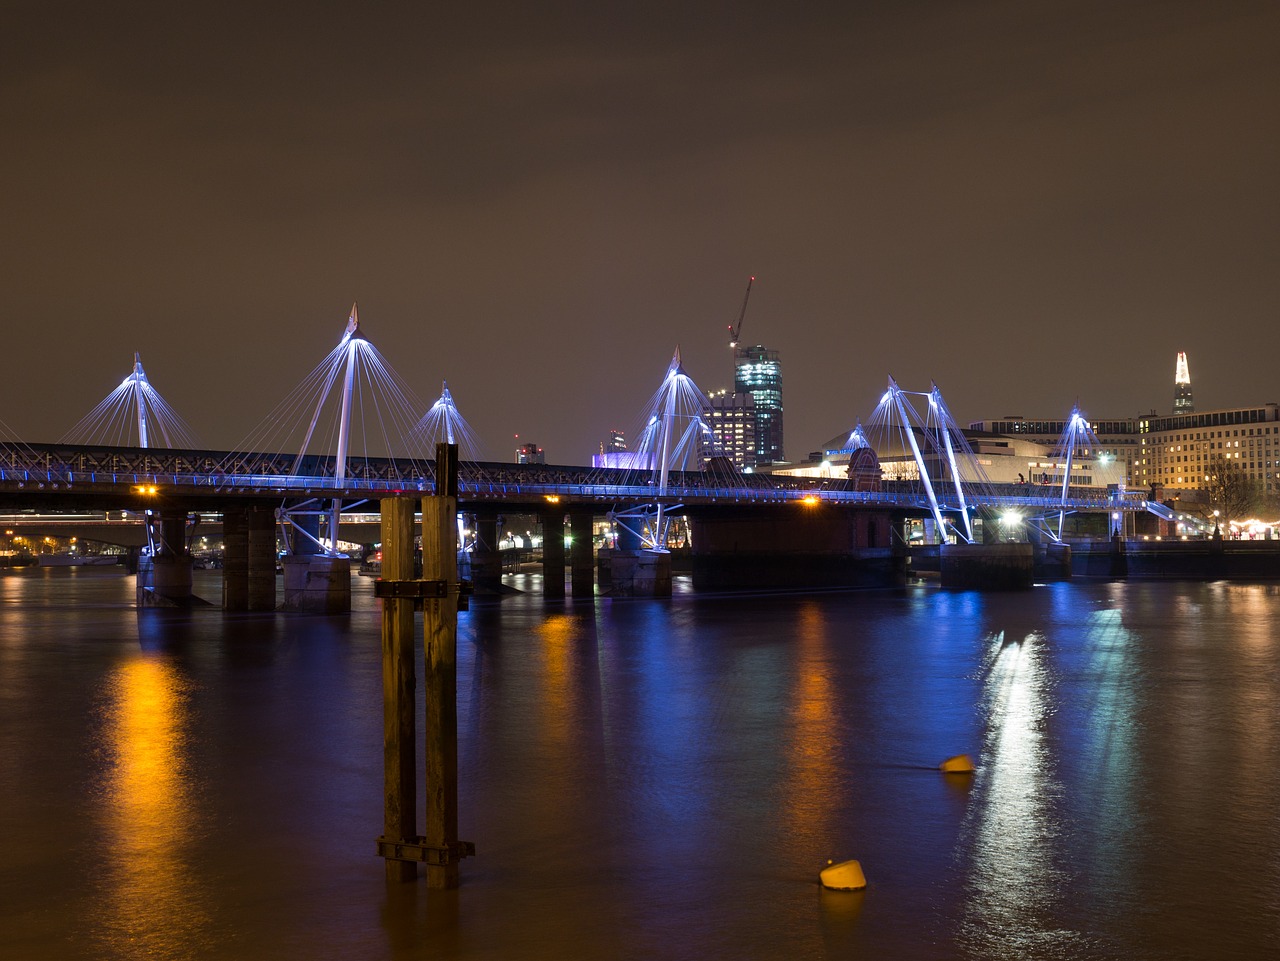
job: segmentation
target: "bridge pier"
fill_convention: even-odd
[[[223,609],[227,611],[248,611],[248,511],[243,508],[228,508],[223,510]]]
[[[351,606],[351,570],[348,556],[310,555],[291,555],[281,559],[284,570],[284,597],[280,609],[288,612],[323,614],[349,613]]]
[[[1035,560],[1035,548],[1031,543],[1016,543],[974,544],[942,544],[940,549],[941,565],[941,586],[949,588],[976,590],[1009,590],[1028,589],[1032,586]]]
[[[888,512],[825,505],[795,505],[788,513],[774,512],[766,514],[747,508],[726,508],[690,514],[692,543],[693,585],[696,590],[729,590],[785,588],[888,586],[905,580],[906,556],[901,546],[890,546],[891,517]]]
[[[564,514],[560,511],[548,511],[541,514],[542,529],[543,583],[543,597],[548,600],[563,600],[565,596],[565,558],[564,535]]]
[[[652,597],[666,597],[672,594],[672,571],[671,556],[669,552],[644,549],[630,550],[613,550],[609,556],[610,570],[610,593],[615,596]]]
[[[251,611],[270,611],[276,608],[276,579],[277,555],[275,517],[273,510],[253,509],[247,513],[247,609]]]
[[[499,515],[493,510],[477,511],[474,517],[476,534],[470,560],[471,566],[471,578],[476,594],[492,595],[501,593],[502,561],[498,546],[499,540]]]
[[[136,584],[137,606],[142,607],[188,607],[197,601],[193,594],[193,561],[186,544],[186,533],[188,513],[185,509],[166,507],[159,510],[159,523],[160,535],[155,556],[140,558]]]
[[[317,542],[294,529],[290,537],[291,553],[279,560],[283,571],[283,598],[279,610],[300,613],[331,614],[350,613],[351,571],[349,557],[321,554]],[[303,514],[293,518],[294,522],[316,538],[319,534],[321,517],[317,514]],[[271,603],[275,603],[276,557],[274,526],[270,537]],[[265,593],[265,566],[267,558],[263,552],[260,562],[263,566],[261,590]]]
[[[571,594],[573,598],[594,597],[595,592],[593,542],[593,512],[580,510],[570,512],[570,526],[571,536],[570,555],[571,577]]]
[[[274,511],[260,508],[230,508],[223,511],[223,609],[229,611],[270,611],[276,608],[277,551],[276,522]]]

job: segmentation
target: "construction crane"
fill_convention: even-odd
[[[739,336],[749,298],[751,287],[755,277],[751,276],[748,282],[743,302],[736,325],[730,325],[728,328],[730,336],[729,347],[736,348],[739,340]]]

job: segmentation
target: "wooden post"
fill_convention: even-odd
[[[384,709],[384,835],[387,840],[406,842],[416,840],[415,691],[414,600],[409,597],[397,598],[385,597],[382,602],[382,662]],[[381,500],[382,578],[406,582],[414,577],[414,498],[389,497]],[[417,877],[416,864],[411,861],[386,859],[386,879],[393,881],[408,881]]]
[[[425,845],[449,850],[458,840],[458,810],[456,641],[458,604],[457,583],[457,445],[437,444],[435,495],[422,500],[423,580],[442,580],[450,587],[443,596],[423,599],[425,659],[425,763],[426,803]],[[457,858],[448,855],[441,863],[426,863],[429,888],[457,888],[459,881]]]

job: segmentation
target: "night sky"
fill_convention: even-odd
[[[741,337],[780,350],[784,366],[787,455],[795,461],[872,411],[890,373],[908,390],[938,384],[959,419],[1065,415],[1075,400],[1094,419],[1170,409],[1176,351],[1187,350],[1199,408],[1280,402],[1280,5],[1270,2],[997,2],[392,4],[9,2],[0,11],[1,276],[8,335],[0,417],[25,441],[56,441],[127,374],[138,349],[152,382],[211,448],[232,447],[336,345],[353,300],[369,337],[428,402],[445,380],[493,459],[510,459],[516,433],[543,446],[551,463],[584,463],[610,428],[635,422],[679,344],[687,371],[706,391],[732,384],[725,327],[736,319],[748,275],[757,275]]]

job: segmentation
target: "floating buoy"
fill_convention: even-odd
[[[962,754],[947,759],[941,763],[940,769],[943,773],[954,774],[970,774],[974,773],[974,764],[972,758],[966,754]]]
[[[828,860],[828,866],[820,872],[820,880],[823,887],[833,890],[842,891],[852,891],[864,889],[866,885],[865,877],[859,861],[855,860],[849,860],[837,863]]]

